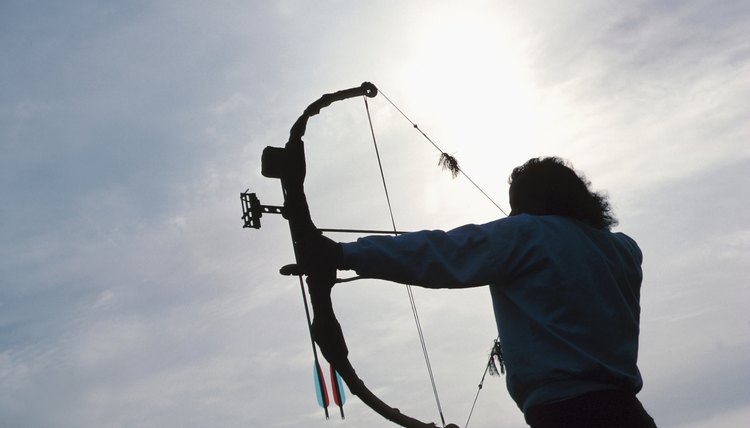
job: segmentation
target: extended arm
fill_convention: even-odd
[[[384,236],[372,236],[359,239],[355,242],[342,244],[343,253],[340,268],[353,270],[363,277],[375,278],[432,288],[460,288],[481,286],[497,281],[497,265],[487,225],[472,225],[461,226],[448,232],[437,230],[415,232],[392,237]]]

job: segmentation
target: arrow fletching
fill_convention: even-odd
[[[340,411],[341,419],[345,419],[344,414],[343,406],[346,400],[342,379],[332,366],[330,366],[331,387],[334,403],[338,406]]]
[[[326,419],[330,418],[329,417],[328,409],[329,401],[328,394],[321,367],[317,361],[315,361],[314,366],[314,376],[316,391],[317,398],[319,406],[323,408],[325,412]]]

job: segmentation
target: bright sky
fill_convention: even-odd
[[[347,419],[326,421],[314,397],[311,351],[298,284],[276,272],[293,258],[284,220],[265,215],[261,231],[241,229],[239,193],[250,187],[266,205],[282,202],[278,183],[260,176],[260,153],[266,145],[282,146],[295,119],[309,103],[325,93],[373,81],[505,209],[510,169],[536,155],[558,155],[571,161],[600,190],[607,190],[621,223],[617,229],[637,239],[645,254],[640,365],[646,383],[640,397],[661,427],[735,427],[750,419],[750,270],[750,143],[750,3],[746,1],[359,1],[185,1],[129,2],[0,1],[0,197],[0,425],[17,427],[241,427],[383,427],[385,422],[354,398],[346,404]],[[439,420],[403,287],[375,281],[338,285],[333,296],[360,376],[387,402],[420,419]],[[311,120],[307,131],[309,199],[318,226],[386,228],[389,220],[362,101],[354,99],[333,106]],[[453,180],[436,166],[438,154],[380,95],[369,102],[399,229],[449,228],[502,215],[463,179]],[[458,291],[414,290],[446,419],[464,425],[496,331],[487,289]],[[505,391],[503,378],[487,379],[470,427],[524,427],[522,416]]]

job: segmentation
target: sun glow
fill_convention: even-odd
[[[537,156],[543,128],[538,125],[543,114],[539,93],[535,86],[525,58],[525,48],[519,32],[515,31],[507,18],[495,13],[484,13],[476,10],[468,11],[459,7],[450,7],[437,11],[433,11],[414,27],[409,39],[413,41],[413,51],[408,62],[401,69],[402,86],[409,90],[409,111],[419,112],[419,117],[413,118],[446,153],[456,156],[462,169],[502,206],[508,209],[506,179],[513,168],[533,156]],[[442,187],[433,185],[423,188],[423,205],[438,212],[448,189],[455,188],[455,183]],[[467,187],[467,191],[454,201],[456,205],[479,207],[484,206],[474,195],[479,193]],[[489,207],[489,217],[498,214],[494,207]]]
[[[539,111],[536,106],[538,97],[530,79],[523,57],[523,47],[501,15],[470,13],[457,9],[447,9],[437,16],[431,15],[430,21],[415,29],[416,51],[406,73],[417,97],[429,102],[423,109],[442,119],[440,132],[456,148],[463,145],[480,146],[482,155],[502,155],[508,157],[513,148],[530,143],[534,138]]]

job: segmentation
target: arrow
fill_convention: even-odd
[[[338,406],[340,411],[341,419],[345,419],[344,414],[343,406],[346,400],[342,381],[340,375],[335,370],[332,365],[330,366],[331,386],[334,403]]]
[[[318,403],[324,410],[326,419],[329,419],[329,415],[328,410],[329,400],[327,391],[323,375],[322,370],[317,360],[314,363],[314,377],[317,397]]]

